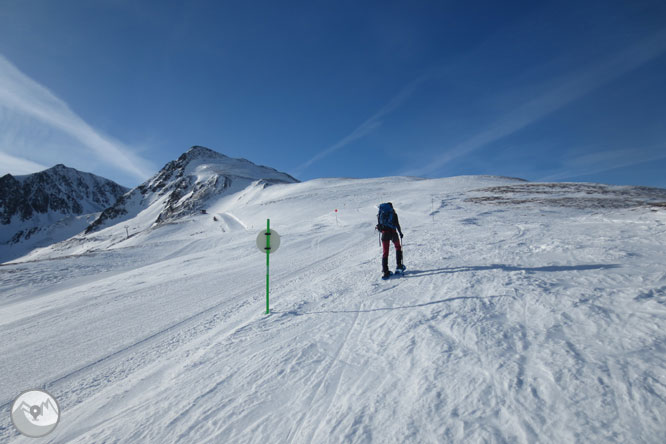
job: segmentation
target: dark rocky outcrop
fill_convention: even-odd
[[[20,227],[16,232],[3,234],[2,238],[12,243],[27,239],[42,228],[44,216],[52,223],[69,216],[99,212],[115,203],[128,189],[110,180],[58,164],[52,168],[33,174],[18,176],[7,174],[0,178],[0,229],[4,226]]]

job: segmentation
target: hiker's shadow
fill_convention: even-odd
[[[581,271],[611,269],[620,267],[620,264],[590,264],[563,266],[522,267],[499,264],[490,264],[492,265],[451,267],[423,270],[406,270],[404,276],[406,278],[465,272],[496,270],[500,270],[509,272],[518,271],[522,271],[527,273],[544,272],[556,272]],[[348,309],[309,311],[302,311],[298,309],[282,312],[276,310],[272,313],[280,314],[284,316],[296,316],[322,314],[370,313],[375,312],[420,308],[433,305],[448,303],[460,300],[487,300],[504,297],[500,295],[492,296],[457,296],[443,299],[412,304],[387,307],[381,307],[365,309]]]
[[[565,266],[522,267],[500,264],[493,264],[481,266],[471,266],[449,267],[425,270],[408,269],[404,273],[404,277],[419,277],[443,274],[449,274],[474,271],[500,270],[509,272],[516,271],[521,271],[529,273],[540,272],[555,272],[578,271],[598,270],[618,268],[620,264],[589,264]]]

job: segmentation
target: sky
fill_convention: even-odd
[[[373,177],[403,175],[434,177],[480,174],[518,177],[533,181],[575,181],[666,187],[666,3],[661,0],[603,1],[330,1],[276,2],[95,0],[0,0],[0,174],[28,174],[60,163],[109,178],[129,187],[138,185],[193,145],[202,145],[232,157],[242,157],[306,180],[321,177]]]

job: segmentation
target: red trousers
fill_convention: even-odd
[[[390,242],[393,241],[396,251],[401,251],[400,239],[397,232],[394,228],[393,230],[382,231],[382,236],[381,236],[383,251],[383,257],[386,258],[388,257],[389,253]]]

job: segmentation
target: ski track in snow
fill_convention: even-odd
[[[230,206],[229,199],[207,215],[124,241],[121,233],[113,248],[85,255],[0,266],[0,332],[3,338],[1,371],[8,376],[0,385],[0,401],[5,412],[19,391],[42,386],[57,397],[63,413],[60,425],[44,442],[282,442],[295,443],[324,442],[666,442],[666,333],[665,213],[645,209],[595,210],[491,205],[465,202],[465,191],[511,181],[497,178],[461,178],[427,181],[387,178],[357,181],[331,179],[268,188]],[[377,202],[393,200],[405,232],[406,275],[386,281],[380,281],[380,249],[373,228]],[[265,263],[253,242],[267,216],[283,237],[280,250],[271,257],[271,315],[264,315]],[[31,442],[17,434],[7,415],[0,416],[0,442]],[[216,226],[212,214],[227,214]],[[337,225],[332,209],[339,208]]]

